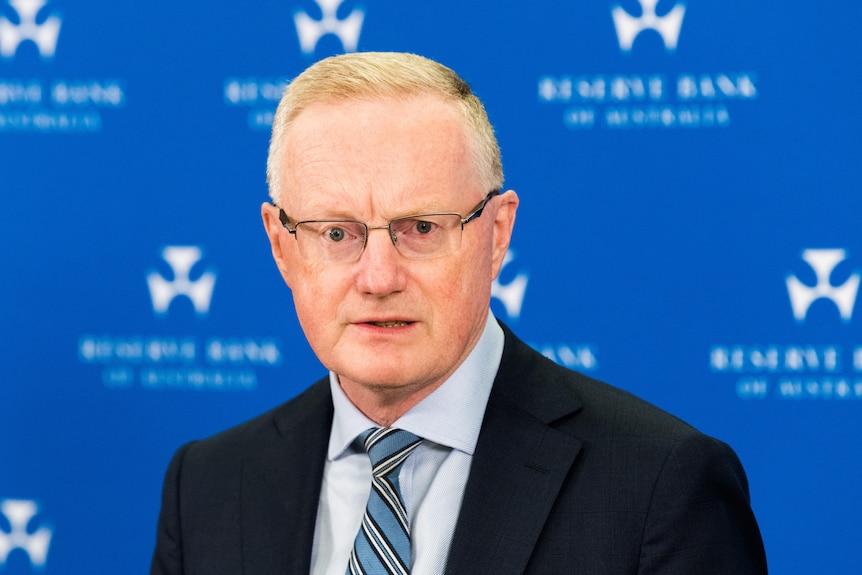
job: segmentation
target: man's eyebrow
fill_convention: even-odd
[[[364,220],[358,217],[354,213],[338,208],[309,206],[303,209],[302,220],[343,220],[356,221],[370,223],[370,220]],[[443,207],[435,203],[431,205],[425,204],[424,206],[412,209],[400,209],[396,213],[388,214],[374,218],[387,222],[394,219],[416,215],[422,215],[440,213],[455,213],[451,207]],[[297,219],[293,214],[287,213],[291,219]],[[313,217],[308,214],[318,214]]]
[[[341,220],[360,221],[354,214],[350,213],[343,209],[319,206],[308,206],[302,209],[301,220]],[[295,219],[295,215],[287,214],[293,219]]]

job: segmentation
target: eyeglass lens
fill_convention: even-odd
[[[400,218],[391,221],[389,225],[374,229],[384,229],[389,230],[392,241],[401,254],[410,258],[424,258],[445,255],[459,248],[461,236],[461,218],[456,214],[435,214]],[[363,222],[345,221],[314,221],[297,224],[297,237],[300,249],[305,257],[343,262],[355,260],[362,253],[367,241],[368,227]]]

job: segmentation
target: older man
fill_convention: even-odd
[[[329,375],[293,400],[245,424],[178,450],[167,473],[152,573],[189,574],[495,574],[741,574],[766,572],[764,550],[750,506],[744,472],[730,448],[627,393],[554,365],[528,347],[494,319],[489,310],[490,286],[501,267],[510,239],[519,199],[513,190],[503,192],[500,153],[482,104],[454,72],[432,61],[409,54],[369,53],[338,56],[316,63],[290,84],[276,112],[267,173],[272,199],[261,211],[275,261],[291,293],[304,333]]]

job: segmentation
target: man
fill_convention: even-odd
[[[371,53],[338,56],[316,63],[290,84],[276,113],[268,161],[268,179],[273,203],[261,207],[275,262],[291,291],[304,334],[330,374],[298,397],[248,423],[178,450],[167,472],[152,574],[339,574],[350,573],[477,574],[741,574],[766,572],[764,550],[750,506],[745,474],[730,448],[629,394],[553,364],[520,341],[489,313],[490,287],[506,255],[518,205],[515,191],[502,191],[502,169],[496,140],[481,103],[450,69],[415,55]],[[398,443],[391,468],[383,472],[373,453],[387,440]]]

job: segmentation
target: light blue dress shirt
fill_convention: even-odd
[[[423,441],[401,467],[399,481],[410,521],[413,562],[412,575],[439,575],[443,573],[488,398],[501,360],[504,340],[503,332],[493,315],[489,312],[487,323],[478,343],[456,372],[435,391],[393,423],[392,427],[404,429],[422,437]],[[330,372],[330,383],[334,405],[334,416],[317,517],[312,554],[311,575],[344,575],[355,537],[359,529],[370,490],[372,466],[366,453],[353,447],[354,439],[362,432],[377,425],[358,410],[341,390],[336,374]]]

